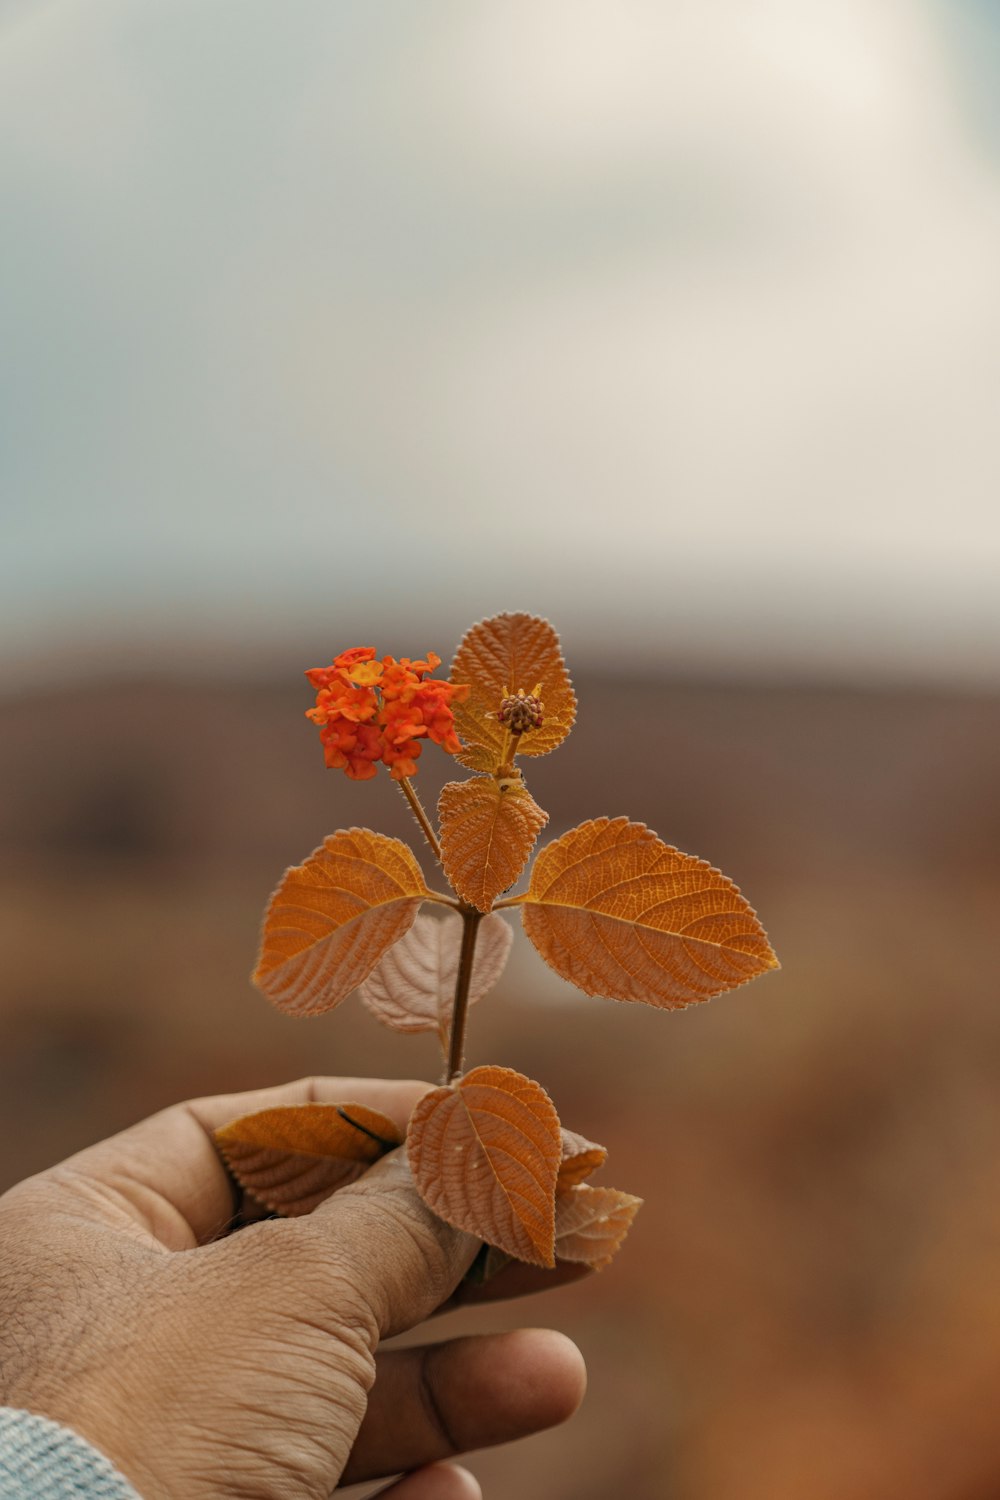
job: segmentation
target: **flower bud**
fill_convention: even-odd
[[[505,688],[497,716],[500,723],[514,734],[519,735],[530,730],[540,728],[544,721],[544,706],[538,695],[539,686],[530,694],[521,689],[511,695]]]

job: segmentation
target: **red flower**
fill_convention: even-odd
[[[440,658],[431,652],[422,661],[387,656],[377,663],[374,648],[357,647],[341,653],[329,667],[307,670],[306,677],[317,690],[316,705],[305,712],[320,729],[327,767],[344,770],[351,779],[371,779],[381,759],[396,780],[414,775],[423,737],[429,738],[453,755],[462,749],[455,731],[451,702],[466,699],[469,688],[425,677],[440,665]]]

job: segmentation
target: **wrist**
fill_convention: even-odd
[[[36,1413],[8,1407],[0,1409],[0,1490],[14,1500],[38,1500],[42,1494],[49,1500],[70,1500],[85,1494],[89,1500],[141,1500],[139,1493],[120,1470],[100,1451],[73,1430]]]

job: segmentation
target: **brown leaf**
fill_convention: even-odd
[[[464,703],[454,705],[456,728],[466,747],[458,758],[462,764],[480,771],[497,772],[503,763],[508,734],[497,718],[505,687],[512,695],[520,691],[531,694],[537,685],[544,708],[543,724],[539,728],[528,730],[517,741],[518,755],[542,755],[556,748],[569,732],[575,719],[576,701],[555,630],[547,621],[524,613],[504,613],[474,625],[463,638],[451,668],[450,681],[470,685],[470,695]]]
[[[454,890],[463,899],[483,911],[489,911],[495,899],[514,884],[526,864],[541,829],[549,819],[518,778],[506,778],[501,784],[493,776],[477,776],[463,782],[449,782],[442,790],[438,806],[443,869]]]
[[[380,1112],[354,1102],[337,1105],[312,1103],[296,1106],[274,1107],[239,1118],[215,1132],[215,1143],[240,1184],[269,1209],[286,1216],[305,1215],[334,1191],[359,1177],[372,1162],[401,1143],[402,1137],[394,1122]]]
[[[446,1222],[474,1234],[512,1256],[535,1265],[553,1266],[555,1184],[561,1153],[560,1127],[554,1106],[541,1086],[511,1069],[489,1066],[473,1069],[455,1086],[435,1090],[422,1097],[412,1114],[407,1139],[408,1160],[419,1192],[430,1208]]]
[[[521,899],[524,929],[544,960],[567,980],[588,994],[675,1008],[710,998],[779,965],[760,922],[733,882],[705,862],[663,843],[642,824],[604,818],[586,822],[545,847],[534,861],[528,893]]]
[[[562,1128],[562,1157],[557,1180],[557,1193],[561,1194],[591,1175],[603,1165],[608,1154],[604,1147],[590,1141],[578,1133]]]
[[[405,844],[363,828],[332,833],[300,866],[289,868],[270,900],[263,923],[261,948],[253,981],[276,1006],[294,1015],[314,1015],[336,1005],[365,979],[382,956],[411,926],[421,900],[429,894],[415,857]]]
[[[437,1030],[443,1045],[447,1045],[463,930],[462,918],[453,910],[444,910],[439,918],[422,912],[405,935],[391,947],[360,987],[361,998],[382,1023],[401,1031]],[[499,979],[507,960],[513,937],[511,926],[498,914],[491,914],[479,922],[469,997],[470,1004],[484,996]]]
[[[615,1189],[578,1184],[559,1196],[556,1207],[556,1235],[555,1252],[557,1260],[583,1263],[598,1271],[608,1265],[623,1241],[641,1204],[641,1199]]]

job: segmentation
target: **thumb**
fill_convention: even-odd
[[[405,1155],[404,1147],[381,1159],[357,1181],[339,1190],[306,1217],[287,1224],[319,1240],[330,1258],[330,1268],[362,1302],[380,1338],[409,1329],[432,1313],[453,1293],[479,1250],[480,1239],[445,1223],[419,1197]]]

